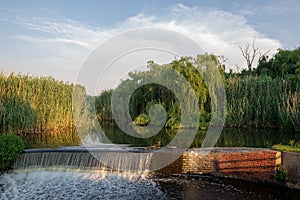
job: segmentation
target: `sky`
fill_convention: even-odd
[[[255,0],[251,1],[195,0],[178,1],[162,0],[143,1],[139,0],[112,0],[108,1],[98,0],[25,0],[0,0],[0,71],[7,75],[11,72],[39,76],[51,76],[59,80],[77,83],[84,64],[97,48],[113,38],[128,31],[146,28],[156,28],[174,31],[196,42],[205,52],[225,56],[227,69],[239,69],[245,67],[245,62],[238,47],[252,42],[255,36],[256,45],[263,53],[268,51],[269,55],[274,55],[278,48],[293,49],[300,46],[299,27],[300,15],[300,1],[296,0],[281,1],[277,0],[261,1]],[[79,82],[88,88],[89,93],[96,93],[100,90],[116,87],[116,80],[124,77],[130,70],[137,69],[142,65],[146,65],[146,59],[158,60],[158,63],[168,62],[175,58],[173,54],[157,56],[157,52],[144,51],[147,56],[134,55],[128,55],[124,61],[118,63],[118,67],[112,67],[112,70],[105,71],[105,66],[99,66],[103,68],[97,76],[106,78],[95,91],[95,83]],[[167,42],[161,37],[152,43],[159,45]],[[134,61],[138,57],[144,57],[138,62]],[[108,53],[114,50],[108,48]],[[144,40],[143,36],[138,39]]]

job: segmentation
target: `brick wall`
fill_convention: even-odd
[[[161,170],[159,171],[166,173],[171,173],[174,168],[176,169],[176,173],[178,173],[178,167],[181,166],[181,174],[210,174],[220,176],[232,177],[237,178],[249,180],[256,180],[261,181],[274,182],[274,178],[277,165],[281,164],[281,156],[280,152],[275,151],[271,150],[260,149],[244,148],[218,148],[206,155],[204,154],[203,150],[199,149],[189,150],[184,153],[177,161]]]

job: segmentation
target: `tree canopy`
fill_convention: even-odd
[[[273,78],[277,77],[292,81],[293,83],[298,84],[300,83],[300,47],[297,48],[293,50],[287,50],[279,49],[276,55],[270,58],[266,56],[263,56],[260,61],[256,70],[257,75],[265,75],[270,76]]]

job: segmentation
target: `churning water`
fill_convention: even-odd
[[[41,199],[81,199],[85,200],[94,199],[166,199],[164,193],[157,187],[155,182],[139,175],[129,174],[118,174],[94,173],[51,171],[34,171],[30,172],[14,172],[1,175],[0,184],[0,188],[1,192],[0,199],[5,199],[9,200],[14,199],[26,200]]]

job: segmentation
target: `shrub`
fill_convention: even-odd
[[[180,128],[180,121],[179,117],[172,117],[167,121],[165,126],[168,128],[170,128],[175,129]]]
[[[5,134],[0,136],[0,170],[6,170],[10,168],[24,148],[24,141],[18,136],[11,134]]]
[[[276,181],[280,182],[284,182],[286,181],[287,173],[281,165],[276,168],[276,172],[275,177]]]
[[[150,123],[150,118],[145,114],[141,114],[134,120],[134,124],[136,125],[145,126]]]

